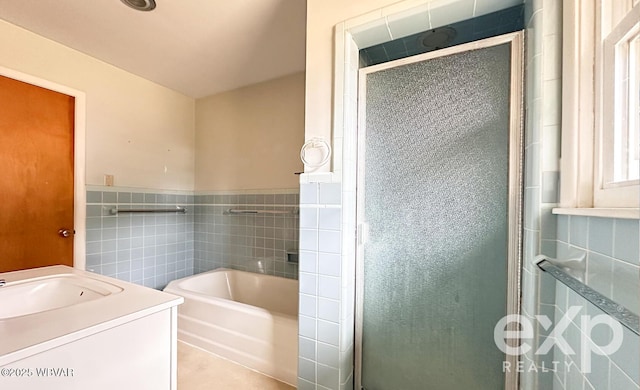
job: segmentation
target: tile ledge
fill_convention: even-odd
[[[341,175],[336,172],[305,172],[300,175],[300,184],[321,183],[341,183]]]
[[[551,213],[558,215],[592,216],[593,217],[620,218],[623,219],[640,219],[640,208],[553,208]]]

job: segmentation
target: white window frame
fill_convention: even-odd
[[[612,51],[603,50],[602,31],[612,30],[608,25],[602,26],[601,3],[610,3],[611,0],[572,0],[563,2],[563,67],[561,187],[560,207],[555,213],[609,216],[613,217],[640,218],[640,186],[637,182],[624,185],[606,185],[607,164],[603,164],[605,154],[602,149],[609,146],[610,139],[606,136],[611,127],[603,125],[612,119],[612,108],[610,103],[611,85],[605,82],[604,73],[611,65],[602,60],[604,54],[611,56]],[[636,0],[636,6],[626,18],[627,24],[640,10]],[[626,0],[631,7],[632,0]]]

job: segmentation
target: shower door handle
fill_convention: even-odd
[[[361,223],[357,225],[357,233],[356,231],[357,239],[357,245],[361,245],[365,244],[368,240],[369,232],[369,225],[366,223]]]

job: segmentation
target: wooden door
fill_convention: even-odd
[[[75,103],[73,97],[12,79],[0,76],[0,166],[2,170],[0,174],[0,272],[10,271],[57,264],[73,265],[74,185],[74,113]],[[69,237],[63,237],[62,229],[70,232]]]

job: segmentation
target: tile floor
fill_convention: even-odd
[[[178,342],[178,390],[292,390],[296,388],[289,385],[232,362],[216,356],[183,342]]]

